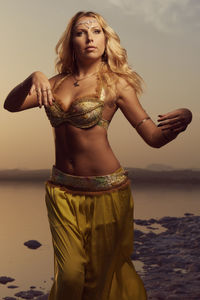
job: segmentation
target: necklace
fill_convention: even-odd
[[[80,86],[79,83],[80,81],[93,76],[97,74],[99,72],[94,72],[96,73],[93,73],[84,77],[83,77],[79,79],[77,79],[74,75],[73,77],[75,81],[73,84],[75,88],[76,87]]]

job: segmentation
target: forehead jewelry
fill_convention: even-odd
[[[91,20],[83,21],[80,22],[75,26],[84,25],[88,28],[90,28],[92,25],[92,23],[96,23],[98,22],[94,19],[95,20]]]

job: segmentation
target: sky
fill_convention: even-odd
[[[0,169],[30,169],[51,168],[54,162],[54,149],[52,131],[51,127],[43,109],[36,108],[18,113],[10,113],[3,109],[3,103],[9,91],[35,71],[40,70],[49,77],[55,75],[54,62],[56,57],[55,52],[55,46],[70,19],[79,10],[91,10],[100,13],[120,36],[122,46],[127,49],[129,65],[143,77],[145,84],[145,91],[140,100],[142,105],[156,123],[158,114],[165,113],[177,108],[188,107],[193,113],[193,120],[187,130],[171,143],[159,149],[155,149],[148,146],[131,126],[119,110],[115,116],[108,132],[110,143],[117,157],[123,166],[143,168],[153,164],[169,165],[175,168],[200,168],[200,141],[199,137],[200,103],[200,61],[199,57],[200,49],[200,0],[194,0],[89,0],[57,1],[49,0],[0,0],[0,25],[2,29],[1,36],[0,61],[1,68],[0,77],[1,84],[0,97],[1,101],[0,112],[0,138],[1,142]]]

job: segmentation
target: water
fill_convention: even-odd
[[[0,263],[0,276],[8,276],[17,279],[10,284],[19,285],[20,289],[9,289],[5,286],[1,286],[0,296],[11,296],[18,291],[27,290],[32,285],[43,288],[44,291],[48,290],[52,282],[51,278],[53,275],[53,254],[51,244],[51,240],[44,199],[44,189],[43,185],[37,185],[19,184],[7,183],[0,187],[1,206],[0,215],[1,224],[0,229],[1,248],[0,253],[1,260]],[[24,246],[24,242],[33,239],[38,241],[43,245],[36,250],[32,250]]]
[[[2,183],[1,181],[0,192],[1,205],[0,216],[0,238],[1,242],[0,255],[0,276],[7,276],[16,279],[12,283],[0,286],[0,294],[2,298],[6,296],[14,296],[14,293],[24,290],[28,290],[30,286],[36,286],[39,290],[48,291],[52,285],[53,269],[53,252],[51,243],[51,239],[44,197],[44,184]],[[135,217],[140,219],[159,218],[165,216],[176,216],[180,217],[187,213],[200,214],[200,200],[199,202],[200,188],[192,186],[181,188],[153,187],[136,187],[133,193],[135,205],[134,213]],[[40,242],[43,246],[36,250],[32,250],[24,246],[24,242],[33,239]],[[20,287],[12,290],[7,287],[12,284]]]

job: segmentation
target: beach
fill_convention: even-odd
[[[137,271],[142,278],[150,300],[169,299],[185,300],[200,299],[200,290],[199,285],[200,277],[199,273],[200,269],[199,260],[200,249],[199,245],[200,239],[200,207],[199,196],[200,188],[196,185],[143,185],[133,185],[134,205],[134,251],[132,259]],[[45,300],[53,281],[53,252],[51,242],[51,238],[44,199],[44,182],[38,182],[33,184],[29,182],[13,182],[6,181],[0,188],[2,208],[0,217],[3,225],[1,229],[1,258],[0,289],[2,299],[7,300],[32,299]],[[34,249],[24,244],[32,239],[41,244]]]

